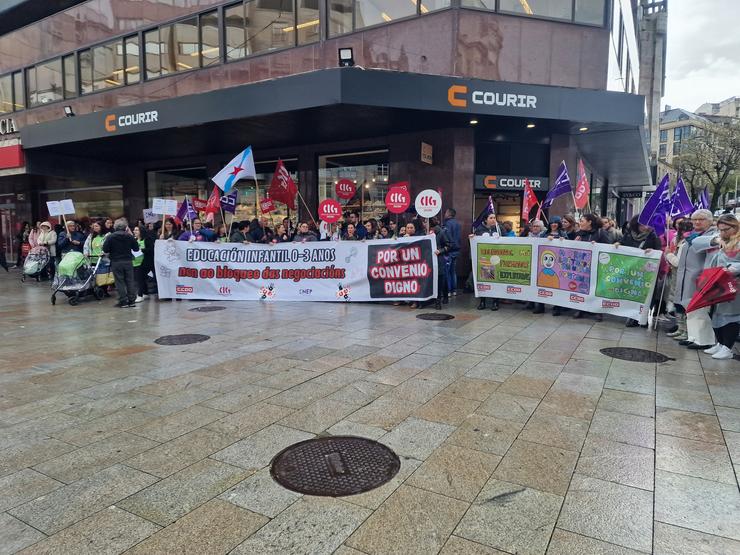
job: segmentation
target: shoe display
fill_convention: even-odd
[[[723,345],[722,345],[720,349],[716,353],[712,355],[712,359],[721,360],[726,360],[733,359],[734,355],[733,351],[729,348]]]
[[[703,352],[706,354],[712,355],[716,353],[720,350],[723,345],[719,343],[717,343],[712,347],[704,350]]]

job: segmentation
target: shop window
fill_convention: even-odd
[[[470,7],[482,9],[494,10],[496,6],[496,0],[462,0],[461,5],[465,7]]]
[[[295,23],[294,0],[253,0],[246,3],[247,41],[247,55],[294,46],[296,41],[294,30]]]
[[[343,206],[345,212],[356,211],[361,213],[361,218],[365,221],[371,218],[379,219],[386,216],[385,198],[389,185],[389,151],[384,149],[371,151],[342,154],[319,156],[319,169],[318,196],[319,202],[328,198],[339,201]],[[346,200],[338,198],[336,194],[336,182],[341,179],[350,179],[356,184],[356,194],[352,199]]]
[[[355,3],[355,29],[359,29],[370,26],[384,23],[416,15],[417,9],[416,3],[411,1],[397,0],[357,0]]]
[[[200,15],[201,45],[200,54],[202,67],[207,67],[220,63],[219,31],[218,16],[218,12],[214,11]]]
[[[226,57],[228,61],[243,58],[247,55],[246,44],[246,22],[243,2],[224,8],[224,15]]]
[[[164,198],[175,199],[179,202],[183,201],[186,195],[190,198],[198,198],[207,199],[212,189],[213,185],[205,167],[185,168],[147,172],[149,202],[151,206],[151,198]]]
[[[297,5],[297,22],[296,26],[297,34],[297,40],[298,44],[307,44],[319,41],[320,28],[320,24],[318,0],[298,0]]]
[[[80,80],[80,89],[82,94],[93,92],[93,78],[92,55],[91,50],[83,50],[78,53],[79,70]]]
[[[572,20],[573,12],[572,14],[573,4],[572,0],[499,0],[499,10],[504,12],[555,19]]]
[[[28,97],[29,107],[41,105],[51,102],[59,101],[63,99],[63,92],[62,65],[61,58],[57,58],[28,69],[26,71],[26,75],[28,90]]]
[[[121,40],[117,40],[92,48],[93,72],[93,90],[97,91],[119,86],[124,83],[123,50],[123,44]]]
[[[258,204],[255,184],[254,180],[245,180],[238,184],[239,193],[237,201],[237,208],[234,221],[250,221],[255,218],[259,218],[263,216],[257,208]],[[257,174],[257,183],[259,187],[259,199],[267,198],[267,193],[272,181],[278,160],[257,162],[255,166]],[[295,226],[298,216],[295,211],[289,213],[286,205],[276,201],[276,210],[265,215],[271,222],[273,227],[282,222],[283,218],[290,217]],[[299,187],[298,162],[296,158],[281,159],[296,185]],[[296,204],[301,205],[300,200],[296,198]]]
[[[63,57],[64,83],[64,98],[67,99],[76,97],[78,93],[77,88],[77,66],[74,54]]]
[[[72,199],[75,206],[75,213],[74,217],[76,221],[96,220],[110,217],[115,219],[124,216],[123,192],[121,185],[115,186],[104,185],[94,186],[91,183],[89,188],[59,189],[40,191],[40,201],[39,206],[44,213],[41,218],[46,219],[46,202],[55,200]],[[58,180],[53,180],[51,186]]]
[[[144,33],[144,50],[146,73],[146,78],[151,79],[156,78],[162,75],[160,61],[160,40],[159,29],[154,29]]]
[[[347,33],[352,31],[353,12],[352,8],[354,0],[330,0],[328,4],[329,26],[328,30],[329,36],[336,36]]]
[[[603,26],[605,22],[605,0],[575,0],[575,23],[582,23]]]
[[[125,57],[125,76],[126,84],[134,84],[140,82],[141,77],[140,58],[140,47],[138,34],[124,39]]]
[[[13,95],[12,78],[10,74],[0,77],[0,114],[5,114],[13,111]]]
[[[14,108],[17,112],[17,110],[21,110],[25,108],[25,100],[23,80],[23,73],[19,71],[12,74],[13,90],[13,96]]]

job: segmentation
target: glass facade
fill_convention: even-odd
[[[116,218],[123,216],[124,212],[123,193],[122,186],[118,185],[111,186],[100,184],[90,184],[90,188],[71,188],[47,190],[39,193],[39,205],[42,219],[47,219],[48,215],[46,202],[65,199],[72,199],[75,207],[75,220],[94,219],[100,219],[109,217]],[[48,184],[53,187],[60,186],[79,185],[79,183],[71,180],[55,179],[50,179]]]
[[[3,110],[19,110],[65,99],[181,72],[319,41],[323,35],[334,37],[372,26],[418,16],[452,7],[452,0],[245,0],[229,4],[218,10],[213,9],[143,31],[143,45],[139,35],[126,36],[87,48],[27,68],[10,77],[13,94],[8,94],[8,75],[1,76]],[[607,0],[460,0],[460,7],[496,11],[509,14],[547,18],[591,25],[604,25]],[[326,21],[323,30],[320,14],[325,7]],[[626,90],[634,90],[634,85],[628,85]]]
[[[389,187],[389,151],[384,149],[370,151],[319,156],[319,171],[318,192],[319,202],[329,198],[336,200],[342,204],[344,212],[358,211],[363,222],[371,218],[380,219],[386,215],[385,197]],[[348,200],[340,199],[336,193],[336,185],[339,179],[350,179],[356,184],[356,192],[353,198]]]
[[[11,74],[0,77],[0,114],[5,114],[13,111],[14,106],[13,99],[13,91]]]

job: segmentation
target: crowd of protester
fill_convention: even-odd
[[[462,227],[456,218],[455,209],[445,210],[443,218],[399,220],[393,217],[361,219],[359,212],[347,212],[341,222],[320,228],[314,221],[293,223],[288,217],[277,223],[266,217],[217,226],[196,218],[184,225],[172,217],[147,225],[140,219],[132,229],[125,220],[114,221],[110,218],[77,222],[67,220],[66,225],[38,222],[35,226],[25,221],[17,237],[19,247],[16,265],[20,266],[29,249],[39,246],[48,248],[51,261],[39,279],[53,279],[56,265],[66,253],[73,250],[83,253],[94,265],[103,254],[109,255],[117,289],[123,289],[125,294],[119,293],[119,306],[129,306],[147,299],[149,291],[147,276],[154,276],[154,243],[157,239],[254,244],[267,244],[340,240],[363,241],[435,234],[438,260],[438,297],[432,301],[438,309],[459,291],[457,260],[461,249]],[[536,219],[522,226],[518,236],[563,239],[637,248],[646,251],[663,251],[652,307],[675,323],[668,335],[689,349],[701,350],[717,359],[732,358],[734,344],[740,331],[740,298],[686,313],[686,308],[696,292],[697,278],[705,268],[723,267],[736,276],[740,275],[740,224],[734,214],[724,214],[716,220],[709,210],[697,210],[688,218],[675,219],[667,233],[656,233],[655,229],[639,224],[637,215],[620,227],[614,220],[593,214],[554,216],[548,221]],[[469,236],[517,237],[511,221],[499,222],[495,214],[488,214]],[[500,300],[481,298],[477,309],[499,310]],[[528,302],[526,307],[536,314],[545,313],[545,304]],[[113,260],[122,258],[132,271],[122,270]],[[568,309],[554,306],[552,312],[555,317],[564,314]],[[585,311],[574,311],[574,318],[589,316]],[[639,322],[629,319],[625,325],[636,328]],[[7,271],[8,265],[3,255],[0,263]],[[470,278],[464,289],[473,290]],[[421,307],[425,303],[411,303],[411,307]],[[602,315],[592,315],[599,321]]]

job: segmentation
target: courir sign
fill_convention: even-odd
[[[120,128],[130,127],[150,123],[157,123],[159,120],[159,114],[157,110],[140,112],[118,116],[114,114],[110,114],[105,117],[104,124],[105,130],[110,133],[115,132]]]
[[[500,190],[524,190],[525,179],[529,181],[530,185],[534,191],[545,191],[549,190],[549,179],[545,177],[515,176],[501,175],[487,175],[477,174],[475,178],[475,185],[476,189]]]
[[[492,106],[516,108],[537,109],[538,97],[533,95],[517,94],[506,91],[478,90],[472,89],[466,85],[458,85],[451,85],[448,90],[448,103],[452,106],[462,108],[468,108],[470,104],[481,106]]]

